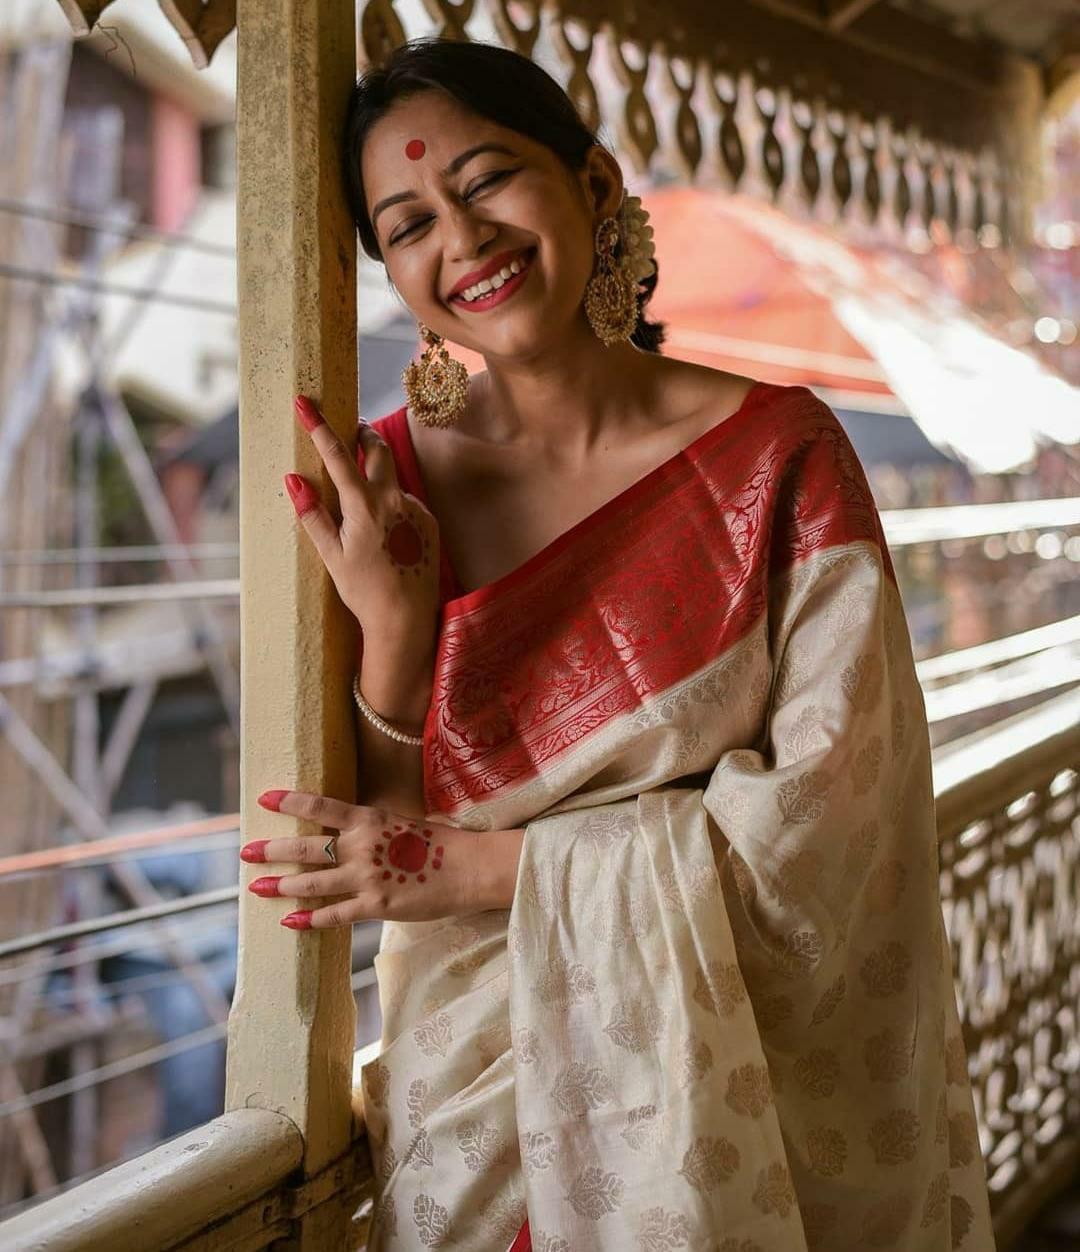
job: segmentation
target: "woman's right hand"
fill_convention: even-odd
[[[343,603],[355,616],[365,636],[365,668],[369,649],[416,658],[429,656],[434,647],[439,593],[439,537],[437,521],[419,500],[401,489],[390,448],[372,427],[361,420],[359,436],[363,460],[363,471],[311,401],[301,395],[296,401],[296,416],[308,431],[338,492],[341,520],[339,524],[320,500],[317,489],[299,474],[286,475],[285,485],[301,522],[320,555]]]

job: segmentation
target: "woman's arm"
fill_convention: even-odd
[[[431,700],[433,677],[433,646],[422,641],[413,646],[373,642],[365,644],[360,673],[360,688],[369,704],[388,722],[410,733],[420,733]],[[422,749],[398,743],[358,715],[358,758],[357,799],[359,804],[380,807],[411,817],[423,819],[426,814],[423,790]]]

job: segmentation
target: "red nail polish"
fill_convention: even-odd
[[[312,912],[308,909],[291,912],[281,919],[280,924],[294,930],[305,930],[311,928],[311,920]]]
[[[248,843],[241,848],[240,853],[240,859],[248,863],[261,863],[266,861],[265,850],[269,840],[257,840]]]
[[[280,879],[276,877],[259,877],[248,884],[248,891],[262,898],[274,898],[280,895],[278,887]]]
[[[280,804],[282,800],[288,793],[288,789],[271,789],[263,792],[257,799],[258,804],[268,810],[276,812],[280,811]]]
[[[316,427],[323,424],[323,419],[311,401],[304,396],[298,396],[295,401],[295,409],[300,422],[309,433]]]
[[[295,473],[285,474],[285,486],[298,516],[302,516],[318,505],[319,499],[315,489],[301,476]]]

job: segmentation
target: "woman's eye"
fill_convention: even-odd
[[[472,187],[466,194],[466,198],[495,184],[516,171],[498,171],[490,176],[483,179]],[[400,231],[389,240],[391,245],[395,244],[425,225],[431,218],[425,217],[414,222],[405,229]]]
[[[509,175],[510,171],[500,171],[482,180],[471,188],[467,195],[470,195],[491,185]]]

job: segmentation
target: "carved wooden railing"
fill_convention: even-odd
[[[1080,696],[1076,691],[940,751],[934,760],[943,901],[999,1248],[1004,1250],[1048,1198],[1068,1183],[1080,1157]]]
[[[1080,693],[1072,693],[938,752],[935,769],[943,896],[999,1249],[1005,1252],[1039,1207],[1068,1180],[1080,1158],[1080,838]],[[372,1185],[358,1094],[354,1099],[354,1144],[343,1156],[306,1181],[294,1178],[303,1150],[299,1133],[288,1117],[261,1110],[238,1110],[0,1225],[0,1246],[13,1252],[146,1252],[150,1248],[164,1252],[252,1252],[290,1234],[297,1222],[320,1208],[334,1213],[323,1229],[337,1230],[337,1243],[322,1248],[363,1249]]]

